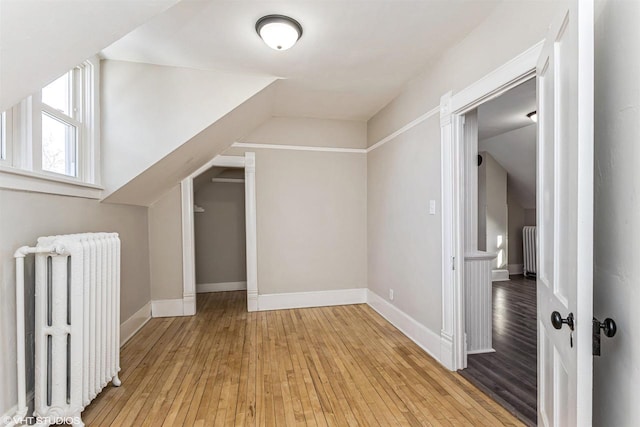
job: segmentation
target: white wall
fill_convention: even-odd
[[[149,247],[146,208],[118,205],[104,204],[97,201],[79,198],[4,190],[0,190],[0,258],[1,265],[0,288],[0,389],[0,414],[4,414],[17,403],[15,315],[15,267],[13,255],[16,249],[25,245],[35,245],[38,236],[97,231],[119,232],[122,244],[121,275],[121,322],[127,320],[150,300]],[[27,257],[26,282],[28,299],[33,298],[33,257]],[[26,311],[33,316],[33,305]],[[32,365],[28,362],[29,372],[33,372]],[[29,329],[33,331],[32,324]]]
[[[527,126],[510,131],[479,141],[479,151],[488,151],[493,157],[509,173],[510,186],[514,196],[520,205],[528,209],[534,209],[536,205],[536,149],[537,129],[536,124]]]
[[[274,78],[262,76],[224,73],[216,71],[209,71],[108,60],[103,60],[101,85],[102,107],[102,165],[104,178],[103,182],[108,194],[116,190],[203,130],[273,82]]]
[[[640,389],[640,331],[638,317],[640,302],[640,263],[638,259],[640,252],[640,200],[639,196],[640,170],[638,166],[640,159],[640,38],[640,1],[598,1],[602,11],[596,20],[595,60],[595,224],[594,315],[601,320],[606,317],[615,318],[619,329],[617,336],[611,339],[604,337],[602,343],[602,357],[594,358],[594,426],[637,426],[640,419],[640,407],[637,396]]]
[[[246,236],[245,213],[245,185],[240,183],[214,182],[209,181],[201,184],[199,189],[194,186],[194,194],[195,204],[203,208],[205,212],[195,213],[194,218],[195,249],[196,263],[196,284],[204,284],[246,281]]]
[[[562,10],[564,1],[536,1],[524,0],[505,2],[498,6],[490,16],[464,39],[446,52],[436,61],[429,64],[424,71],[407,84],[401,94],[386,106],[368,122],[368,145],[372,145],[438,105],[443,94],[450,90],[459,91],[508,61],[543,39],[551,22]]]
[[[270,85],[245,101],[190,139],[183,143],[139,174],[106,198],[108,202],[148,206],[152,204],[179,182],[201,168],[210,160],[231,146],[233,142],[237,141],[270,118],[273,105],[273,85]],[[190,111],[193,106],[190,102],[186,108]],[[146,142],[152,145],[157,142],[152,140]],[[121,153],[125,158],[127,154],[126,149]],[[115,127],[118,122],[112,122]]]
[[[45,0],[15,1],[1,0],[0,5],[0,39],[2,43],[0,51],[0,111],[7,109],[29,95],[39,90],[55,79],[120,38],[149,19],[175,4],[178,0],[164,0],[142,1],[137,0],[105,1],[69,1],[65,2]]]
[[[441,266],[440,169],[440,131],[438,114],[410,130],[396,137],[368,155],[368,226],[369,278],[371,289],[386,299],[386,288],[393,286],[398,297],[392,303],[438,335],[442,326],[441,313]],[[459,91],[513,58],[543,39],[549,24],[562,8],[562,2],[504,2],[478,27],[408,84],[403,92],[368,122],[368,146],[372,145],[439,105],[441,96],[450,90]],[[438,216],[428,216],[428,199],[435,199],[438,203]],[[417,188],[414,198],[397,192],[407,192],[409,188]],[[412,230],[395,234],[386,230],[393,229]],[[402,295],[412,295],[412,301],[402,300]],[[397,253],[406,254],[400,258]],[[382,260],[385,264],[377,266]]]
[[[296,117],[273,117],[266,121],[241,140],[248,143],[257,142],[265,144],[288,145],[299,145],[321,147],[360,148],[366,148],[367,144],[366,135],[366,122],[345,120],[331,120]]]
[[[497,254],[496,258],[491,262],[492,269],[505,269],[508,261],[508,243],[507,239],[508,231],[507,179],[507,172],[489,153],[485,152],[478,153],[484,158],[478,169],[479,180],[478,214],[478,240],[484,240],[484,245],[477,245],[487,252]],[[480,234],[480,230],[484,230],[484,235]]]
[[[179,185],[175,186],[161,198],[149,207],[148,211],[150,276],[151,282],[151,300],[176,299],[181,299],[183,295],[182,240],[181,190]]]

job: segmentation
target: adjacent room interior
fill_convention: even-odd
[[[467,349],[467,368],[460,373],[490,395],[529,425],[537,425],[537,363],[535,227],[536,223],[536,145],[537,138],[536,113],[536,79],[532,78],[485,103],[466,116],[465,131],[477,136],[477,151],[471,151],[467,154],[477,160],[470,171],[477,174],[477,252],[470,257],[487,264],[487,279],[482,282],[480,273],[466,281]],[[479,287],[484,290],[468,288]]]

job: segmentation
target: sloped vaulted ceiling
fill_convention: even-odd
[[[27,96],[37,91],[76,65],[90,57],[163,11],[175,4],[177,0],[0,0],[0,111],[4,111]]]

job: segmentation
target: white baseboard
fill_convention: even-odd
[[[242,281],[240,282],[228,282],[212,283],[196,284],[196,292],[199,293],[222,292],[228,291],[232,291],[247,290],[247,281]]]
[[[182,302],[183,300],[183,311],[181,315],[184,316],[191,316],[196,314],[196,296],[197,295],[193,294],[192,295],[184,296]]]
[[[467,354],[474,354],[491,353],[496,352],[496,350],[492,348],[488,349],[482,349],[467,351]]]
[[[152,307],[152,303],[148,302],[139,310],[126,320],[120,324],[120,346],[122,346],[142,328],[151,318]]]
[[[453,348],[453,340],[452,336],[448,334],[443,330],[441,330],[440,341],[440,359],[436,358],[439,362],[449,370],[454,371],[457,369],[454,357]]]
[[[440,358],[441,348],[441,337],[378,295],[370,290],[367,290],[367,304],[377,312],[410,339],[440,363],[443,363]]]
[[[506,281],[510,280],[509,277],[509,271],[504,269],[495,269],[497,270],[492,270],[492,280],[493,282],[498,281]]]
[[[184,313],[184,299],[168,299],[166,300],[155,300],[151,302],[151,315],[153,318],[164,317],[173,317],[186,315]]]
[[[523,267],[525,266],[522,264],[509,264],[508,266],[508,270],[510,275],[523,274],[524,270]]]
[[[303,308],[329,306],[367,303],[367,288],[355,288],[355,289],[337,290],[310,292],[304,292],[273,294],[266,294],[258,295],[258,311],[265,311],[282,309]]]

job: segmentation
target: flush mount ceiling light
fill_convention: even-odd
[[[301,25],[295,20],[289,17],[282,15],[267,15],[258,20],[255,27],[258,34],[268,46],[275,50],[286,50],[292,47],[299,39],[302,35],[303,31]]]
[[[535,123],[537,123],[537,113],[538,112],[534,111],[528,114],[527,113],[527,117],[533,121]]]

